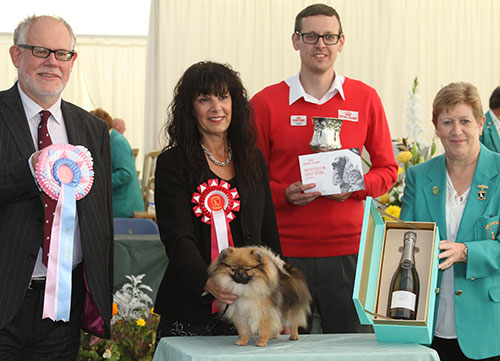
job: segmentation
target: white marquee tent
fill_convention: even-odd
[[[267,85],[280,81],[297,73],[300,65],[298,54],[292,49],[291,40],[295,16],[303,7],[318,1],[304,0],[151,0],[148,36],[90,35],[79,35],[76,49],[79,53],[70,82],[63,94],[64,98],[88,110],[100,107],[127,121],[126,136],[133,147],[141,149],[137,166],[146,152],[161,147],[160,129],[165,120],[167,106],[171,99],[173,87],[185,69],[193,63],[202,60],[211,60],[231,64],[240,74],[250,96]],[[500,0],[325,0],[324,2],[336,8],[340,14],[346,39],[344,50],[339,56],[335,67],[337,72],[363,81],[377,89],[385,107],[393,138],[406,136],[406,105],[414,78],[418,75],[428,140],[432,139],[433,131],[430,119],[432,99],[441,86],[454,81],[469,81],[478,87],[486,111],[490,93],[500,82],[500,21]],[[8,49],[12,42],[12,34],[2,33],[0,39],[0,85],[3,90],[9,88],[15,82],[16,72],[10,61]],[[120,17],[108,15],[109,21],[120,21]]]

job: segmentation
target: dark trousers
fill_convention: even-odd
[[[80,322],[85,294],[82,267],[78,266],[73,272],[72,294],[70,320],[69,322],[59,321],[55,322],[48,318],[42,320],[44,289],[28,289],[23,303],[19,311],[12,321],[4,328],[0,330],[0,361],[53,361],[57,360],[64,361],[76,360],[78,355],[80,340]]]
[[[472,360],[474,359],[467,358],[462,352],[459,346],[457,339],[447,339],[436,337],[435,336],[430,347],[438,352],[439,357],[441,361],[465,361]],[[480,360],[487,361],[500,361],[500,356],[490,358],[482,359]]]
[[[357,255],[344,255],[346,256],[324,257],[319,258],[299,257],[286,257],[284,261],[295,266],[301,270],[305,278],[312,297],[311,311],[317,311],[321,320],[321,327],[324,333],[369,333],[373,332],[372,326],[361,325],[358,318],[352,298],[357,259]],[[310,333],[312,326],[312,314],[308,320],[308,326],[306,330],[301,331],[305,333]]]

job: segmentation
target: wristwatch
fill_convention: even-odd
[[[466,245],[464,251],[465,258],[464,258],[463,262],[467,262],[468,258],[468,248]]]

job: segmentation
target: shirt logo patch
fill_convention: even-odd
[[[290,125],[293,126],[306,126],[307,124],[307,116],[305,115],[292,115],[290,119]]]
[[[357,122],[358,122],[358,112],[355,111],[341,110],[339,108],[338,113],[338,118],[342,120]]]

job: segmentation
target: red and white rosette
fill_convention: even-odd
[[[86,196],[89,192],[93,184],[94,174],[92,167],[92,158],[89,151],[85,147],[66,144],[54,144],[43,149],[39,157],[36,169],[36,176],[42,190],[57,202],[51,232],[50,245],[48,255],[47,274],[42,318],[49,318],[55,321],[69,321],[71,304],[73,249],[76,221],[76,201]]]
[[[203,222],[211,225],[211,260],[214,260],[223,249],[234,246],[229,225],[229,224],[235,217],[234,212],[239,211],[240,205],[238,191],[227,182],[223,180],[211,179],[204,183],[200,184],[197,188],[198,192],[194,192],[191,201],[197,205],[192,208],[196,216],[200,217]]]

